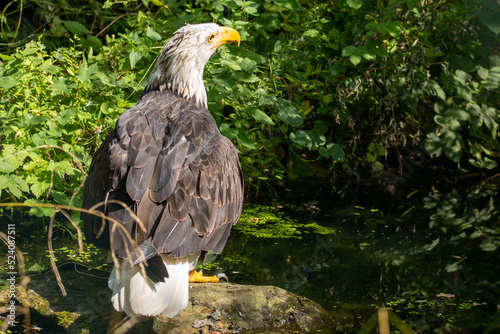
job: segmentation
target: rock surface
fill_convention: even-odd
[[[312,301],[274,286],[258,286],[227,283],[206,283],[204,284],[192,284],[190,288],[190,300],[187,308],[171,319],[160,316],[153,318],[132,319],[129,323],[138,322],[129,333],[176,333],[180,334],[221,333],[263,333],[304,332],[324,327],[323,320],[327,314],[319,305]],[[26,287],[18,286],[16,297],[18,304],[31,308],[29,320],[22,316],[18,320],[25,326],[38,329],[37,333],[93,333],[106,333],[112,314],[110,299],[111,293],[107,286],[107,273],[66,270],[61,272],[62,281],[67,291],[67,297],[62,296],[53,274],[49,273],[31,277],[31,281]],[[7,304],[7,289],[0,291],[0,307]]]

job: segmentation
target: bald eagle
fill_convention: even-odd
[[[119,117],[113,130],[94,155],[84,187],[83,208],[99,210],[110,218],[108,222],[95,215],[82,213],[86,241],[110,250],[118,259],[107,283],[112,292],[111,300],[115,309],[130,316],[138,315],[151,316],[162,314],[171,318],[188,305],[188,273],[211,251],[218,254],[223,250],[233,225],[237,223],[242,210],[243,194],[243,178],[237,152],[232,142],[221,134],[214,119],[208,110],[206,92],[203,81],[204,66],[217,48],[229,42],[240,42],[240,36],[236,30],[210,23],[182,26],[165,45],[150,75],[148,83],[138,103]]]

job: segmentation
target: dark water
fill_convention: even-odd
[[[462,226],[456,231],[449,228],[444,232],[446,225],[436,227],[439,211],[426,209],[422,198],[415,198],[416,206],[399,206],[395,208],[382,210],[366,206],[353,206],[348,209],[326,207],[313,214],[284,207],[283,211],[289,211],[287,216],[301,224],[306,225],[313,221],[321,225],[335,229],[335,233],[319,234],[298,228],[300,238],[263,238],[235,229],[223,253],[215,260],[232,280],[239,283],[276,285],[314,300],[332,312],[332,326],[328,330],[340,333],[357,333],[380,306],[386,306],[400,319],[418,333],[500,333],[500,314],[498,310],[500,291],[500,273],[498,252],[485,251],[478,247],[478,240],[470,239]],[[457,201],[454,207],[445,208],[444,212],[457,218],[456,214],[462,212],[463,217],[457,221],[468,225],[477,223],[461,209],[469,204]]]

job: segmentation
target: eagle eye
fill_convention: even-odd
[[[212,43],[212,42],[214,39],[216,34],[211,34],[207,39],[208,42],[211,43]]]

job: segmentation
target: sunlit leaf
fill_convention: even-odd
[[[35,204],[30,210],[29,213],[37,217],[50,217],[54,214],[54,209],[50,207],[44,207],[36,206],[36,204],[41,204],[45,203],[41,201],[34,199],[29,199],[24,202],[30,204]]]
[[[18,83],[18,79],[16,77],[12,76],[3,76],[1,77],[0,78],[0,88],[7,90],[13,87]]]
[[[278,117],[284,122],[292,126],[297,127],[301,125],[303,121],[303,118],[299,111],[290,101],[278,97],[277,103],[278,113]]]
[[[273,125],[275,124],[273,120],[266,114],[261,110],[257,108],[251,108],[250,111],[253,117],[258,121],[265,124]]]
[[[323,157],[331,159],[337,161],[343,161],[344,157],[344,153],[342,148],[340,144],[334,143],[329,143],[324,147],[320,147],[318,151]]]
[[[146,30],[146,36],[153,40],[160,40],[162,39],[161,35],[152,29],[148,26]]]
[[[346,2],[348,6],[355,10],[358,10],[363,5],[363,1],[361,0],[347,0]]]
[[[129,53],[129,55],[130,65],[132,69],[134,68],[138,61],[142,58],[142,54],[139,52],[134,50]]]
[[[294,11],[299,9],[299,5],[296,0],[274,0],[274,3],[279,6]]]
[[[290,139],[295,143],[300,146],[304,148],[313,149],[317,149],[319,146],[324,145],[326,140],[324,136],[317,132],[308,130],[298,130],[295,132],[290,134]]]

